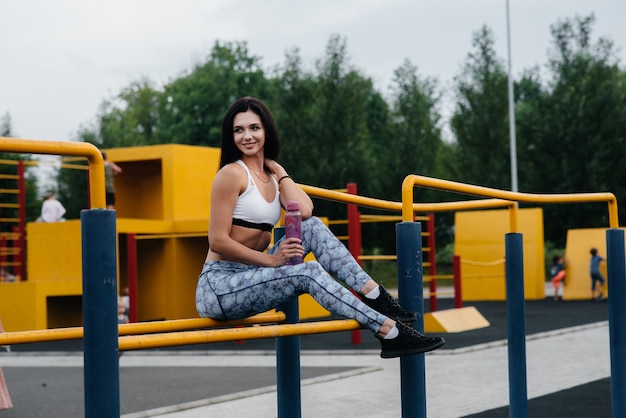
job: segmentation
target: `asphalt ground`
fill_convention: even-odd
[[[120,358],[120,397],[122,414],[135,414],[161,407],[268,387],[276,383],[275,367],[255,367],[252,373],[248,367],[125,367],[126,358]],[[40,357],[63,355],[74,359],[73,366],[65,367],[61,364],[50,367],[1,367],[15,408],[0,412],[0,418],[62,418],[83,416],[82,341],[59,342],[12,346],[12,356],[29,356],[34,354]],[[529,417],[611,417],[611,393],[610,382],[607,378],[528,400]],[[551,297],[544,300],[527,301],[525,305],[527,337],[534,334],[604,321],[608,320],[608,306],[606,302],[584,301],[553,301]],[[467,302],[464,306],[474,306],[490,323],[489,327],[465,332],[445,334],[446,344],[441,350],[452,350],[506,339],[506,302]],[[201,353],[215,355],[222,352],[227,354],[269,352],[275,350],[275,341],[270,339],[212,344],[205,344],[147,351],[146,355],[182,356]],[[378,341],[367,331],[361,331],[361,344],[353,346],[351,331],[300,337],[301,350],[325,352],[334,351],[355,351],[379,350]],[[307,379],[349,372],[355,367],[302,367],[302,379]],[[509,417],[508,406],[477,413],[466,417]],[[439,309],[452,308],[452,300],[438,300]],[[125,354],[131,359],[135,352]],[[425,310],[429,309],[426,299]]]

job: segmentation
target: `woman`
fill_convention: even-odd
[[[198,283],[196,295],[196,306],[200,316],[221,320],[240,319],[275,308],[289,299],[308,293],[326,309],[336,314],[354,319],[372,331],[381,342],[381,357],[388,358],[420,353],[436,349],[445,343],[442,337],[427,337],[402,323],[416,320],[415,314],[402,308],[388,292],[369,277],[361,268],[345,247],[318,218],[312,216],[313,202],[293,180],[282,165],[277,162],[280,144],[273,118],[268,108],[258,99],[245,97],[236,101],[226,113],[222,127],[220,168],[212,185],[209,233],[209,249]],[[280,220],[281,210],[289,200],[298,201],[303,218],[302,229],[303,239],[281,239],[269,248],[272,227]],[[304,255],[311,251],[317,260],[296,265],[285,265],[290,258]],[[359,293],[361,300],[327,274],[329,273]]]

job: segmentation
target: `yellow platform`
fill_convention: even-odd
[[[606,247],[606,228],[589,228],[587,229],[574,229],[568,230],[567,236],[565,257],[567,262],[566,267],[566,274],[563,289],[562,296],[564,300],[580,300],[591,299],[592,295],[591,290],[590,265],[590,249],[596,247],[599,255],[606,259],[607,258]],[[603,275],[607,280],[607,266],[605,260],[600,266]],[[608,295],[607,281],[603,289],[605,297]]]
[[[467,301],[506,301],[505,254],[505,237],[509,231],[509,210],[484,210],[479,211],[456,212],[455,217],[455,254],[460,256],[461,266],[462,300]],[[519,230],[523,237],[524,285],[525,299],[545,299],[545,277],[543,219],[543,212],[539,207],[529,209],[520,209],[518,218]]]
[[[424,329],[426,333],[455,333],[488,327],[490,324],[474,306],[424,313]]]

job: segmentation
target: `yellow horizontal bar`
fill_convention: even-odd
[[[19,176],[18,175],[10,174],[0,174],[0,179],[4,179],[17,180],[19,179]]]
[[[535,194],[514,192],[461,183],[415,175],[409,175],[404,179],[402,189],[402,212],[404,221],[410,221],[414,211],[412,207],[413,203],[413,189],[415,185],[419,186],[456,192],[472,195],[499,199],[510,208],[510,224],[511,232],[517,232],[517,226],[518,210],[516,202],[552,204],[559,203],[608,202],[610,228],[617,228],[619,225],[618,221],[617,202],[615,195],[607,192],[601,193],[544,194]]]
[[[84,142],[52,141],[24,139],[7,137],[0,137],[0,151],[16,153],[28,153],[58,155],[65,155],[82,156],[87,158],[89,162],[90,172],[89,180],[90,186],[90,205],[92,209],[101,209],[106,208],[105,197],[105,187],[104,164],[101,152],[95,145]]]
[[[311,196],[333,201],[338,201],[346,203],[352,203],[361,206],[393,211],[403,212],[403,219],[407,219],[404,215],[403,203],[382,200],[344,193],[340,193],[309,185],[299,184],[302,189]],[[408,206],[415,212],[427,213],[430,212],[445,212],[459,210],[467,210],[488,208],[505,207],[515,204],[514,202],[504,201],[500,199],[485,199],[481,200],[474,200],[462,202],[417,203]],[[411,215],[408,220],[412,221]]]
[[[328,223],[330,225],[343,225],[348,224],[348,220],[329,220]]]
[[[425,278],[444,279],[454,279],[454,275],[450,274],[445,275],[445,274],[441,275],[426,275],[422,276]]]
[[[123,351],[163,347],[233,341],[252,339],[258,339],[336,332],[360,329],[361,325],[356,320],[332,320],[330,321],[312,322],[292,324],[271,325],[254,327],[219,329],[215,330],[189,331],[174,333],[119,337],[119,349]]]
[[[275,313],[266,313],[235,321],[219,321],[203,318],[199,318],[126,324],[122,324],[118,326],[119,335],[127,335],[137,333],[146,333],[163,332],[192,329],[229,326],[248,325],[263,323],[268,323],[281,322],[285,320],[285,314],[281,312]],[[59,328],[44,330],[38,330],[0,333],[0,346],[6,345],[80,339],[83,338],[83,327],[70,327],[68,328]]]
[[[361,255],[357,257],[360,260],[396,260],[398,256],[394,255]]]
[[[0,222],[13,222],[15,223],[20,222],[20,219],[18,218],[0,218]]]
[[[0,208],[18,208],[21,206],[17,203],[0,203]]]
[[[19,194],[19,189],[0,189],[0,193],[9,194]]]
[[[177,237],[175,238],[196,237],[206,237],[208,233],[205,232],[201,233],[178,233],[160,234],[148,235],[150,234],[142,235],[138,235],[134,238],[137,240],[150,239],[159,239]]]

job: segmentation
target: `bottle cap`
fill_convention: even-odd
[[[287,211],[295,211],[299,210],[299,202],[295,201],[288,201],[287,204]]]

